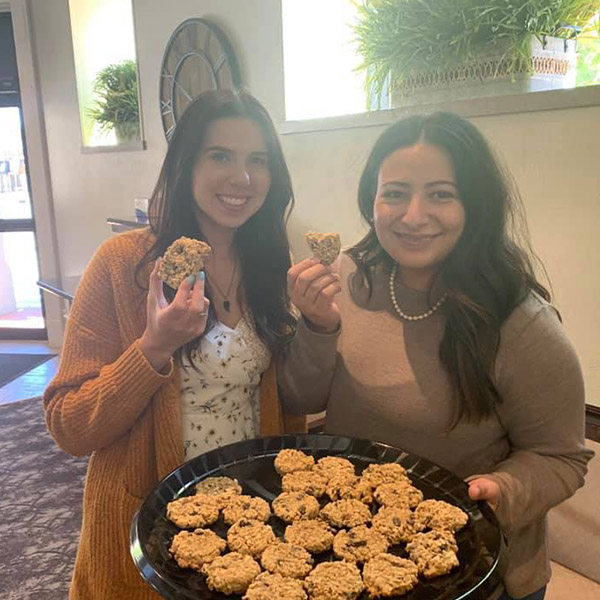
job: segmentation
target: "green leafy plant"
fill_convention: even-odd
[[[358,51],[363,60],[359,68],[366,71],[366,82],[370,106],[373,98],[380,98],[388,80],[392,88],[398,88],[411,73],[436,68],[450,68],[485,55],[501,55],[507,58],[507,74],[531,71],[530,40],[533,35],[541,41],[547,36],[573,38],[579,28],[585,27],[600,9],[600,0],[363,0],[357,5],[358,17],[353,27]]]
[[[121,62],[109,65],[101,70],[94,79],[93,88],[96,100],[94,105],[87,113],[99,124],[101,131],[105,132],[115,129],[118,140],[139,138],[139,110],[137,72],[136,63],[130,60],[126,60]]]

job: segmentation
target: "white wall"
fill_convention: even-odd
[[[158,87],[160,67],[165,44],[175,27],[186,18],[208,16],[219,22],[228,33],[238,53],[245,79],[251,91],[267,106],[276,121],[282,121],[284,105],[280,0],[134,0],[142,105],[147,151],[82,154],[67,0],[33,0],[31,5],[48,139],[60,264],[63,277],[80,273],[97,245],[110,234],[105,221],[109,216],[126,218],[131,215],[133,198],[150,195],[166,148],[159,114]],[[519,183],[527,209],[534,245],[546,263],[565,324],[581,358],[585,372],[589,402],[600,406],[600,325],[595,317],[600,295],[600,246],[595,233],[600,224],[600,107],[488,117],[474,119],[504,157]],[[356,207],[356,186],[363,163],[381,127],[323,132],[288,134],[282,138],[295,186],[296,209],[290,224],[290,234],[297,257],[307,254],[301,236],[308,229],[338,229],[346,245],[358,239],[362,230]]]

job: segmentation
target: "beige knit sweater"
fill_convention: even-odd
[[[80,284],[69,316],[59,371],[44,394],[47,425],[53,437],[62,449],[76,456],[91,455],[84,492],[83,524],[70,594],[70,600],[145,600],[158,597],[143,581],[129,556],[129,532],[131,520],[142,501],[157,482],[182,463],[184,457],[180,416],[180,389],[178,368],[172,368],[168,374],[156,373],[137,346],[146,324],[146,294],[134,281],[134,269],[153,240],[147,230],[137,230],[111,238],[99,248],[85,272]],[[278,401],[274,367],[263,375],[261,386],[261,435],[272,435],[305,429],[305,419],[283,415]],[[143,285],[147,286],[149,274],[147,269],[142,275]]]
[[[405,322],[397,317],[390,301],[387,275],[381,272],[375,275],[372,297],[353,275],[356,268],[349,256],[342,256],[341,269],[342,292],[338,299],[343,322],[339,334],[325,335],[313,332],[301,322],[278,376],[284,408],[295,413],[314,413],[327,409],[326,432],[382,441],[428,458],[463,477],[484,473],[499,483],[502,495],[497,514],[508,535],[510,558],[505,584],[509,595],[519,598],[535,591],[549,581],[550,573],[545,544],[545,519],[548,510],[574,493],[583,483],[587,463],[593,453],[584,447],[584,387],[578,359],[552,307],[532,294],[513,312],[503,326],[496,366],[496,381],[502,400],[494,415],[479,425],[463,423],[450,430],[453,403],[448,379],[437,355],[446,320],[442,310],[423,321]],[[419,314],[429,307],[427,294],[403,288],[396,293],[399,304],[408,314]]]

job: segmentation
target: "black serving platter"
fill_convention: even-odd
[[[444,500],[460,507],[469,515],[469,522],[457,535],[459,566],[448,575],[430,580],[421,580],[418,586],[405,595],[396,597],[405,600],[494,600],[501,592],[506,560],[505,542],[495,515],[486,503],[475,503],[468,498],[468,486],[460,478],[426,459],[385,444],[340,436],[320,434],[302,434],[247,440],[219,448],[187,461],[161,481],[145,500],[133,519],[131,530],[131,555],[142,576],[150,586],[164,598],[175,600],[185,599],[210,600],[239,599],[236,595],[226,596],[208,589],[203,576],[193,570],[180,568],[168,552],[171,541],[179,529],[166,518],[166,506],[170,501],[193,494],[195,485],[209,476],[225,476],[236,478],[242,486],[244,494],[259,496],[270,502],[281,492],[281,478],[274,469],[273,460],[282,448],[295,448],[319,458],[330,455],[342,456],[353,462],[359,475],[367,465],[374,463],[397,462],[406,468],[413,484],[421,490],[425,497]],[[286,524],[273,515],[269,522],[278,537],[282,537]],[[220,519],[211,529],[226,539],[226,525]],[[334,559],[332,552],[314,557],[316,563]],[[403,545],[391,547],[390,552],[402,556],[407,556]],[[366,591],[361,600],[368,597]]]

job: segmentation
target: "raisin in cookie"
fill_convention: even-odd
[[[258,520],[241,519],[230,527],[227,533],[227,540],[229,548],[233,551],[243,554],[247,554],[253,557],[259,557],[266,548],[268,546],[276,541],[276,536],[270,526]]]
[[[321,511],[321,516],[331,525],[337,528],[350,528],[365,524],[371,521],[372,516],[370,510],[365,504],[358,500],[352,499],[346,499],[327,504]]]
[[[188,529],[202,528],[215,522],[219,516],[219,506],[212,497],[201,494],[182,498],[172,501],[167,504],[167,518],[181,528]]]
[[[339,233],[321,233],[309,232],[305,234],[305,238],[309,246],[315,257],[324,265],[330,265],[335,261],[339,254],[341,249],[341,243]]]
[[[389,544],[386,538],[380,533],[375,530],[364,525],[352,528],[348,531],[344,530],[340,531],[335,537],[333,544],[333,549],[334,553],[337,557],[347,561],[363,563],[380,554],[387,552]]]
[[[187,531],[182,531],[175,535],[170,546],[169,550],[180,567],[185,568],[190,568],[201,572],[204,564],[211,562],[221,555],[227,545],[225,541],[211,530],[197,529],[193,532]]]
[[[248,588],[242,600],[307,600],[307,596],[304,590],[302,582],[296,579],[284,577],[278,574],[268,573],[265,572],[260,574],[252,583]]]
[[[275,515],[287,523],[291,523],[298,520],[307,519],[314,519],[319,513],[319,502],[312,496],[303,492],[284,492],[273,500],[272,505],[273,511]]]
[[[310,471],[295,471],[284,475],[282,479],[282,490],[285,492],[291,492],[295,491],[304,492],[318,498],[324,495],[328,480],[317,473]]]
[[[459,562],[456,554],[458,547],[452,533],[445,531],[434,530],[426,533],[417,533],[407,545],[406,549],[409,554],[410,559],[416,564],[420,573],[427,578],[432,578],[446,574],[459,565]]]
[[[257,520],[265,522],[271,517],[271,511],[268,502],[262,498],[245,495],[241,495],[231,497],[222,511],[224,522],[230,525],[243,518],[253,520]]]
[[[384,535],[390,544],[394,545],[411,540],[415,532],[412,525],[412,513],[406,506],[383,506],[378,512],[373,519],[373,529]]]
[[[314,554],[318,554],[329,550],[332,546],[334,538],[334,534],[332,529],[326,522],[319,519],[312,519],[308,520],[299,520],[287,526],[284,535],[286,541],[297,546],[299,546]]]
[[[458,507],[443,501],[430,499],[422,502],[415,509],[413,516],[413,525],[416,531],[422,531],[425,529],[436,529],[456,532],[463,528],[468,522],[468,515]]]
[[[297,471],[308,471],[312,469],[315,461],[313,456],[307,455],[302,451],[294,449],[284,449],[279,452],[274,461],[274,465],[277,472],[281,475]]]
[[[368,561],[364,566],[363,571],[363,578],[365,586],[369,594],[370,598],[381,598],[404,595],[415,587],[418,582],[418,568],[412,561],[389,554],[385,553],[377,556]]]
[[[250,556],[236,552],[231,552],[223,556],[219,557],[212,562],[204,565],[202,570],[206,577],[206,582],[209,589],[226,594],[243,594],[252,582],[260,573],[261,569],[257,562]]]
[[[364,588],[360,572],[354,564],[343,561],[337,561],[333,562],[324,562],[318,565],[308,576],[305,580],[305,587],[309,595],[310,600],[354,600],[359,597]]]
[[[283,542],[277,542],[270,545],[263,551],[260,561],[263,567],[271,573],[277,573],[285,577],[303,579],[313,569],[313,557],[303,548],[295,545]]]
[[[159,265],[158,276],[173,289],[177,290],[182,281],[187,277],[191,275],[197,275],[199,271],[204,268],[204,262],[211,251],[211,247],[205,242],[182,236],[171,244],[165,252]]]

